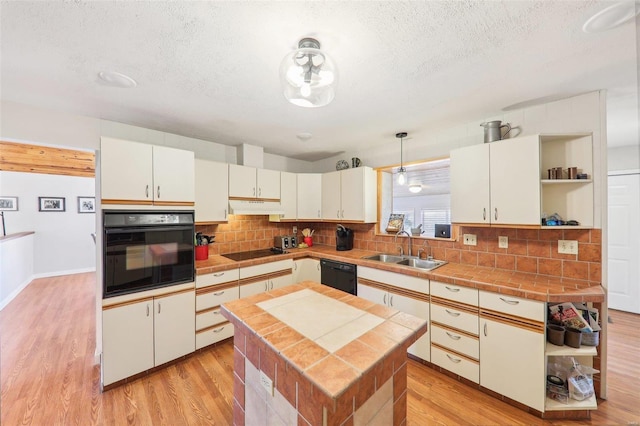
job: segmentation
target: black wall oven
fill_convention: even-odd
[[[160,212],[153,211],[145,212],[103,211],[103,298],[193,281],[195,268],[194,261],[194,220],[192,211]]]

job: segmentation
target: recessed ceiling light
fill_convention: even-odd
[[[587,20],[583,26],[583,31],[587,33],[593,33],[602,32],[616,27],[632,19],[640,13],[640,8],[636,6],[636,2],[632,1],[627,1],[614,4],[600,11]]]
[[[418,184],[413,184],[409,186],[409,191],[412,193],[417,193],[421,192],[422,188],[422,185]]]
[[[102,71],[98,73],[98,82],[101,84],[113,87],[128,88],[132,88],[137,86],[137,82],[129,76],[113,71]]]
[[[297,138],[302,141],[306,141],[312,138],[313,136],[311,133],[307,132],[301,132],[296,135]]]

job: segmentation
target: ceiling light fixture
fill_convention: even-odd
[[[640,12],[640,7],[638,7],[634,1],[625,1],[616,3],[600,11],[587,20],[582,28],[585,33],[596,33],[609,30],[621,25],[635,18]]]
[[[398,176],[397,177],[397,182],[399,185],[403,185],[406,183],[407,179],[406,174],[406,170],[403,165],[403,138],[407,136],[407,132],[399,132],[401,133],[396,133],[396,138],[400,138],[401,146],[400,150],[401,156],[401,161],[400,166],[397,172]]]
[[[412,193],[418,193],[422,191],[422,185],[418,184],[413,184],[409,185],[409,191]]]
[[[133,88],[137,86],[137,82],[132,78],[124,74],[113,71],[102,71],[98,73],[98,82],[105,85],[113,87],[126,88]]]
[[[298,45],[298,49],[286,55],[280,66],[280,79],[282,83],[285,97],[289,102],[302,107],[318,107],[328,105],[334,98],[338,75],[335,64],[328,55],[320,50],[320,43],[312,38],[303,38]]]

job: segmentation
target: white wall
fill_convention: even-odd
[[[608,148],[608,171],[633,170],[640,169],[640,145],[636,145],[634,146],[627,146],[612,148]]]
[[[5,211],[5,223],[7,234],[21,232],[34,231],[34,258],[33,269],[35,276],[51,276],[95,270],[95,245],[90,234],[95,232],[96,213],[78,213],[77,204],[77,196],[94,196],[95,187],[93,178],[0,171],[3,195],[18,197],[19,211]],[[40,212],[38,200],[39,196],[65,197],[65,212]]]

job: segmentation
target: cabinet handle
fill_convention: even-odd
[[[318,263],[317,266],[317,270],[320,271],[321,270],[320,265],[320,263]]]
[[[487,323],[485,323],[483,329],[484,336],[488,336],[487,331]]]
[[[270,281],[270,290],[273,290],[274,287],[272,286],[274,286],[272,281]]]
[[[148,198],[149,198],[149,185],[146,185],[145,193],[145,197]]]
[[[256,196],[256,189],[257,188],[253,187],[253,196]]]
[[[227,209],[224,209],[224,217],[226,220],[227,216]]]
[[[258,188],[258,196],[261,196],[261,188]]]
[[[225,273],[223,272],[219,272],[221,273],[216,273],[212,274],[216,277],[219,277],[224,275]]]
[[[340,210],[337,210],[337,218],[340,218]]]
[[[458,288],[454,288],[447,286],[445,286],[446,289],[452,292],[458,292],[461,290]]]
[[[158,186],[157,189],[157,197],[159,200],[160,196],[160,186]]]
[[[341,210],[341,218],[344,218],[344,210]]]
[[[220,292],[216,292],[212,293],[215,295],[213,296],[219,296],[224,294],[225,292],[226,291],[221,291]]]
[[[486,220],[486,208],[483,208],[483,220]]]
[[[158,314],[160,314],[161,310],[161,304],[159,301],[158,306]]]
[[[226,326],[222,326],[222,327],[213,330],[214,333],[218,333],[222,331],[225,327]]]
[[[383,304],[386,305],[386,302],[387,294],[384,294],[383,297]]]
[[[461,359],[453,357],[448,354],[445,355],[449,358],[449,360],[455,363],[460,363],[461,361]]]
[[[461,336],[452,334],[451,333],[447,331],[446,334],[452,339],[457,341],[458,340],[462,337]]]
[[[444,310],[450,315],[456,317],[460,316],[460,313],[458,312],[454,312],[447,309]]]
[[[498,212],[497,208],[495,208],[494,213],[494,219],[497,220],[498,218]]]
[[[146,316],[149,317],[150,313],[150,308],[148,303],[146,306]]]
[[[268,291],[268,283],[269,282],[265,281],[265,288],[264,290],[265,292]]]
[[[393,306],[393,295],[390,295],[390,306]]]
[[[318,210],[317,217],[320,218],[320,210]]]
[[[213,311],[213,314],[216,315],[220,315],[220,310],[217,310]]]
[[[519,304],[519,301],[515,300],[508,300],[504,298],[500,297],[500,301],[501,300],[505,303],[512,305],[516,305]]]
[[[294,263],[294,265],[293,270],[296,271],[297,269],[297,265],[298,267],[297,263]]]

